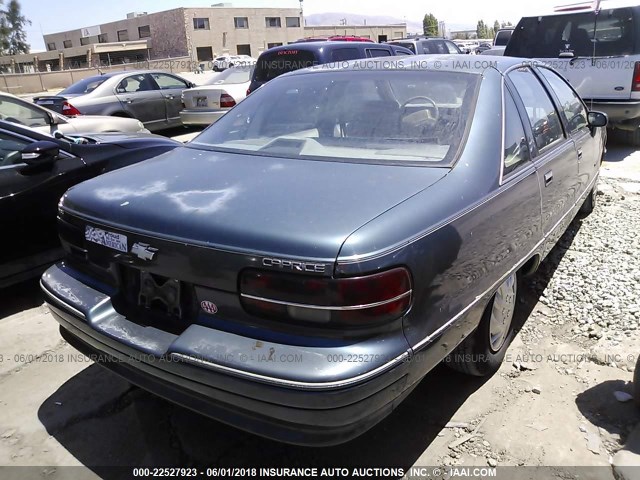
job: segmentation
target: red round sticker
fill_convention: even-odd
[[[202,301],[200,305],[203,311],[209,314],[216,314],[218,310],[217,306],[212,302],[205,300],[203,301]]]

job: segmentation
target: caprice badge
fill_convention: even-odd
[[[158,249],[150,246],[150,245],[143,243],[136,243],[132,246],[131,253],[135,255],[142,260],[150,261],[154,259],[155,254],[157,253]]]
[[[324,273],[327,265],[320,263],[315,263],[285,259],[269,258],[263,258],[262,265],[266,267],[276,268],[284,270],[301,272],[312,273]]]

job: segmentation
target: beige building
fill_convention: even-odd
[[[368,38],[376,42],[385,42],[394,39],[405,38],[407,35],[407,29],[406,24],[394,24],[390,25],[350,25],[328,26],[304,26],[304,37],[327,37],[336,35],[343,36],[355,36]]]
[[[225,3],[206,8],[179,8],[155,13],[137,12],[129,14],[123,20],[43,36],[48,51],[58,51],[76,47],[104,43],[125,44],[130,41],[145,40],[147,44],[146,49],[146,57],[152,59],[182,57],[189,57],[196,61],[208,61],[222,54],[243,54],[255,56],[271,46],[286,44],[302,37],[303,33],[301,11],[297,8],[234,8]]]
[[[93,67],[103,67],[142,63],[159,59],[180,59],[182,70],[187,70],[224,54],[244,54],[256,57],[263,51],[269,48],[294,42],[305,37],[326,37],[334,35],[363,36],[378,42],[405,37],[407,32],[406,25],[305,26],[300,8],[233,8],[228,2],[204,8],[178,8],[155,13],[133,12],[121,20],[43,36],[47,51],[30,54],[0,57],[0,69],[5,72],[21,73],[54,71]]]

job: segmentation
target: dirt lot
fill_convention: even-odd
[[[576,219],[538,273],[523,285],[518,322],[521,328],[499,372],[490,378],[469,378],[441,366],[430,373],[400,407],[382,423],[358,439],[343,446],[321,449],[294,447],[273,442],[230,428],[154,397],[91,363],[62,341],[35,282],[20,285],[0,293],[0,466],[28,465],[43,467],[32,471],[36,478],[69,478],[69,472],[46,467],[82,465],[90,468],[74,471],[81,478],[103,475],[100,465],[257,466],[266,465],[336,467],[395,466],[407,470],[412,466],[556,466],[540,471],[531,478],[614,478],[613,457],[627,443],[629,451],[616,457],[616,462],[638,465],[631,474],[616,470],[627,479],[640,474],[637,445],[640,435],[631,434],[640,420],[640,411],[622,395],[631,391],[629,383],[640,347],[640,245],[637,238],[640,221],[640,152],[611,144],[603,170],[597,209],[588,219]],[[26,471],[0,470],[0,477],[24,478]]]

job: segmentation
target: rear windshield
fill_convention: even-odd
[[[452,164],[470,118],[480,76],[471,73],[436,71],[358,71],[331,71],[279,79],[260,88],[192,141],[192,145],[201,145],[214,150],[290,158],[359,161],[379,163],[405,163],[447,166]]]
[[[290,50],[282,50],[261,55],[256,66],[255,80],[261,82],[266,82],[288,72],[312,66],[318,63],[316,55],[314,52],[304,50],[292,49]]]
[[[86,94],[91,92],[100,85],[106,81],[108,77],[102,76],[94,76],[79,81],[73,84],[60,92],[61,95],[68,94]]]
[[[399,42],[395,41],[393,42],[389,42],[390,44],[407,48],[413,52],[415,55],[416,51],[415,46],[413,42]]]
[[[236,67],[227,69],[210,80],[204,84],[206,85],[231,84],[239,84],[249,82],[254,68],[253,66],[249,67]]]
[[[558,58],[561,53],[572,53],[575,57],[582,56],[613,56],[635,54],[634,16],[631,8],[620,8],[618,9],[604,9],[597,15],[593,12],[579,13],[538,17],[525,17],[519,23],[505,51],[506,56],[533,58]]]

